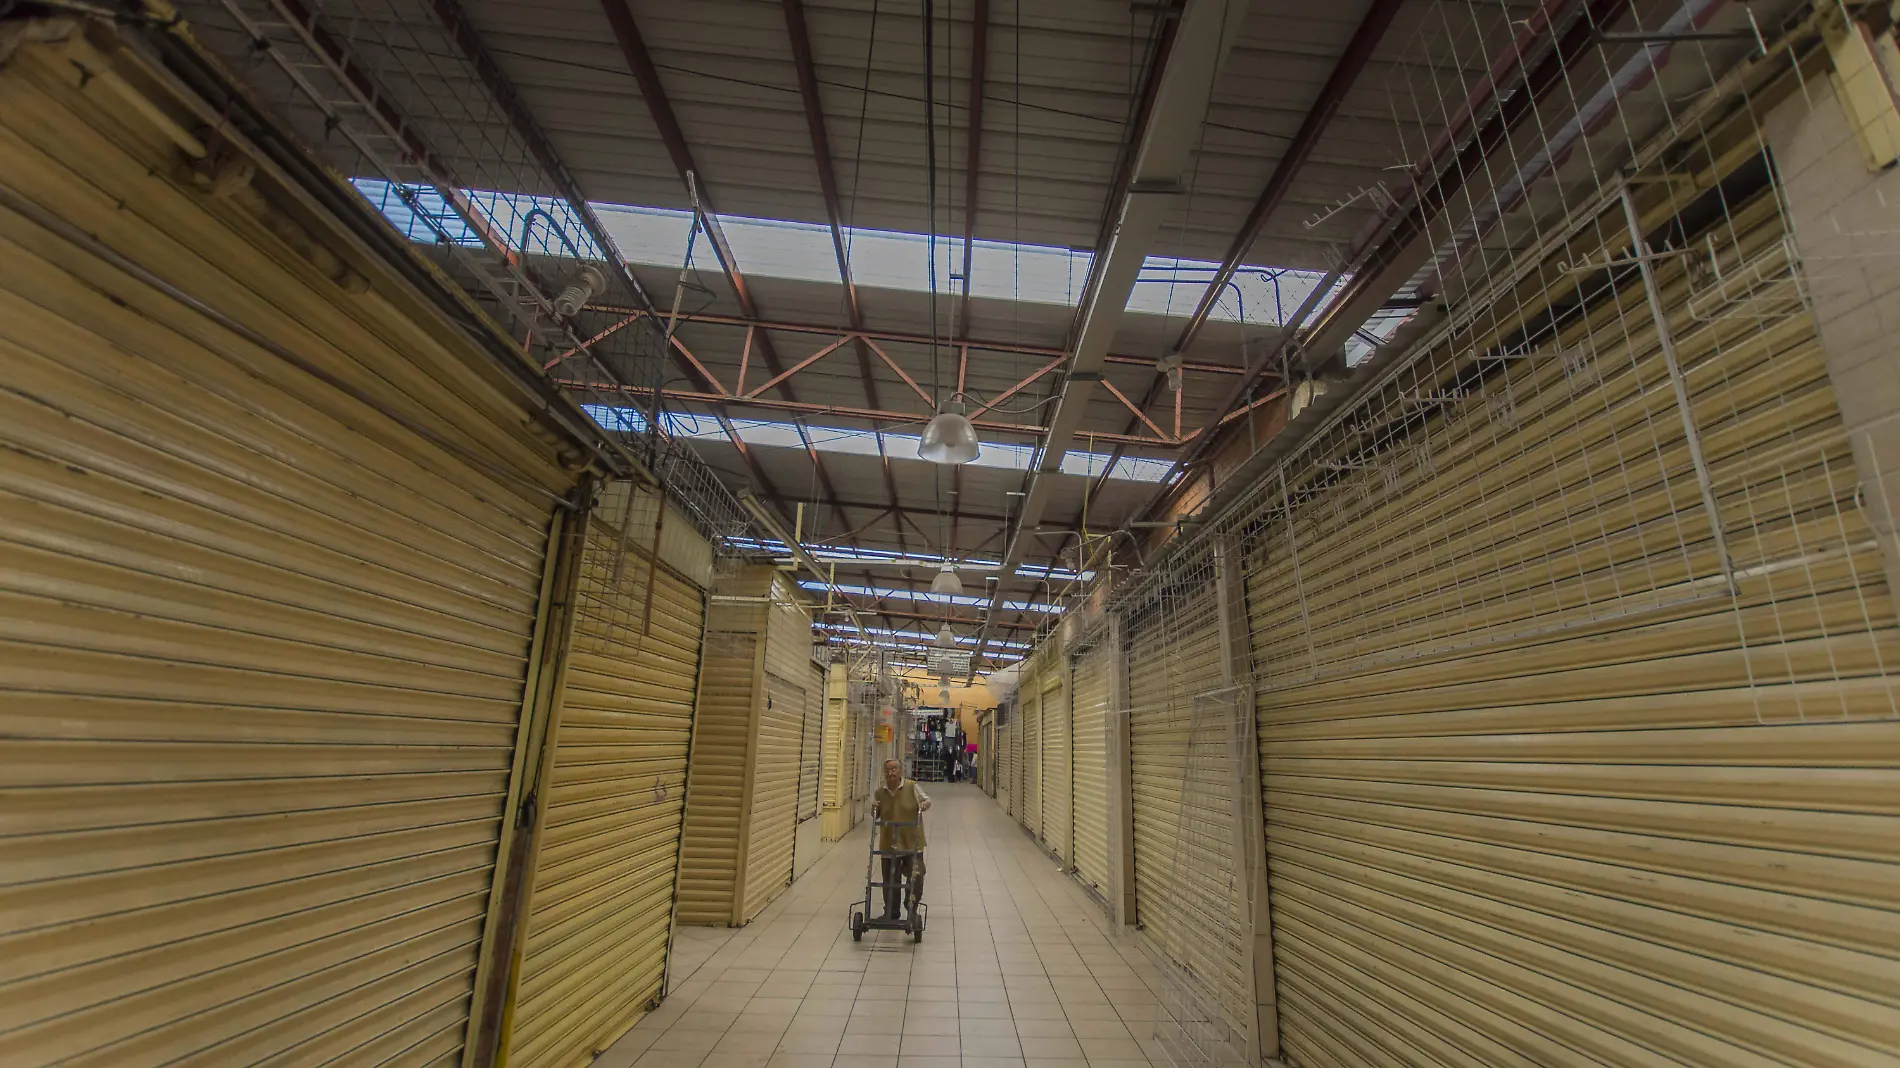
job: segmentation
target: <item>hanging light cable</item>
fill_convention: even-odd
[[[919,442],[918,457],[929,462],[946,465],[968,464],[980,457],[980,443],[973,426],[964,412],[964,400],[960,394],[945,395],[942,384],[938,315],[939,295],[937,204],[937,164],[935,120],[934,0],[922,0],[922,32],[924,55],[924,100],[926,115],[926,165],[928,221],[926,231],[927,270],[929,294],[930,342],[933,390],[937,399],[937,412],[927,424]]]

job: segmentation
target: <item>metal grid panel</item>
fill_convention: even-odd
[[[585,308],[590,298],[650,307],[637,281],[617,266],[619,256],[587,205],[533,142],[541,133],[524,114],[511,111],[482,66],[493,59],[468,35],[456,4],[426,0],[196,0],[181,7],[198,39],[218,55],[378,210],[400,201],[410,238],[428,241],[438,264],[541,364],[559,366],[595,419],[624,439],[629,455],[669,483],[703,533],[715,541],[746,529],[746,513],[687,447],[665,436],[655,412],[666,359],[663,332],[651,321],[623,329],[617,316]]]
[[[1305,1064],[1341,1064],[1414,1053],[1612,1061],[1658,1055],[1696,1063],[1858,1064],[1894,1051],[1893,1007],[1863,976],[1891,971],[1893,947],[1837,933],[1887,908],[1844,882],[1846,867],[1888,881],[1900,856],[1859,836],[1893,819],[1862,804],[1860,790],[1892,791],[1891,762],[1861,759],[1900,722],[1893,668],[1900,647],[1875,530],[1891,521],[1863,497],[1771,169],[1757,118],[1772,105],[1802,108],[1795,77],[1743,68],[1720,106],[1691,104],[1659,147],[1593,144],[1586,184],[1543,187],[1515,221],[1494,203],[1471,206],[1480,226],[1531,227],[1501,241],[1537,253],[1509,261],[1476,253],[1451,225],[1437,235],[1451,291],[1469,295],[1439,332],[1265,481],[1225,530],[1246,539],[1255,560],[1249,581],[1284,1043]],[[1842,950],[1858,955],[1854,979],[1817,963]],[[1569,135],[1557,127],[1527,154],[1555,152]]]
[[[1213,557],[1206,555],[1171,564],[1155,595],[1126,613],[1126,655],[1129,665],[1128,706],[1111,714],[1127,717],[1130,747],[1136,914],[1157,958],[1162,980],[1155,1037],[1179,1066],[1242,1064],[1255,1028],[1246,879],[1240,856],[1238,787],[1251,754],[1243,751],[1250,735],[1241,720],[1251,702],[1228,672]]]

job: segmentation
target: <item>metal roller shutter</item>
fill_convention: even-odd
[[[765,682],[758,709],[748,830],[742,884],[741,911],[735,914],[735,923],[748,922],[792,881],[794,837],[798,815],[801,745],[809,695],[803,683],[810,673],[811,632],[809,612],[795,600],[790,584],[781,578],[774,581],[766,621]]]
[[[825,840],[834,841],[843,837],[855,823],[851,807],[853,738],[851,732],[853,718],[848,699],[847,667],[843,662],[834,662],[825,673],[825,693],[822,732],[824,752],[821,775],[822,814]]]
[[[1073,741],[1070,722],[1068,681],[1066,677],[1066,659],[1057,648],[1052,651],[1045,668],[1041,705],[1043,724],[1043,810],[1042,841],[1067,867],[1073,863]]]
[[[734,923],[734,897],[741,870],[742,835],[748,813],[746,796],[755,726],[755,700],[762,671],[764,603],[753,596],[725,593],[730,584],[723,579],[716,584],[706,612],[706,632],[694,714],[681,849],[677,918],[681,924],[725,926]]]
[[[594,510],[576,601],[576,615],[534,883],[526,948],[513,1020],[511,1066],[559,1068],[586,1063],[626,1031],[662,989],[676,880],[689,743],[704,614],[703,592],[695,585],[644,555],[654,543],[658,497],[618,482],[608,488]],[[669,508],[660,531],[691,529]],[[604,519],[626,522],[624,532]]]
[[[1018,732],[1020,795],[1017,812],[1019,822],[1035,836],[1040,836],[1043,817],[1043,803],[1042,790],[1044,777],[1043,756],[1044,745],[1041,680],[1038,675],[1027,675],[1022,684],[1020,709],[1022,714]]]
[[[1014,814],[1016,789],[1015,778],[1015,749],[1014,742],[1016,709],[1007,704],[999,708],[999,714],[1006,718],[995,730],[997,737],[997,801],[1006,813]]]
[[[1168,600],[1131,620],[1129,631],[1129,729],[1137,920],[1166,958],[1161,996],[1163,1009],[1199,1036],[1213,1036],[1207,1047],[1242,1048],[1254,1026],[1250,951],[1243,881],[1235,863],[1235,773],[1240,754],[1235,729],[1239,691],[1226,684],[1211,571],[1185,580]]]
[[[1105,644],[1096,644],[1073,657],[1074,862],[1078,878],[1100,894],[1106,894],[1109,880],[1107,768],[1108,758],[1107,736],[1111,673],[1115,664],[1113,650]]]
[[[1900,755],[1894,670],[1900,650],[1878,548],[1855,498],[1856,475],[1811,323],[1799,302],[1772,191],[1685,244],[1715,268],[1688,274],[1689,256],[1659,257],[1655,269],[1737,585],[1731,596],[1654,322],[1637,277],[1571,320],[1550,347],[1588,347],[1591,360],[1516,360],[1434,421],[1406,477],[1309,495],[1273,525],[1250,581],[1272,890],[1274,943],[1286,1049],[1308,1066],[1394,1061],[1864,1066],[1900,1059]],[[1629,248],[1612,214],[1610,248]]]
[[[824,723],[823,675],[807,671],[808,680],[815,685],[805,688],[806,698],[801,716],[800,737],[799,781],[797,799],[797,821],[801,823],[818,816],[820,808],[820,780],[823,767]]]
[[[425,303],[313,213],[304,221],[370,282],[368,293],[348,294],[270,234],[247,207],[192,191],[177,174],[177,148],[153,116],[185,114],[165,81],[78,37],[20,46],[0,71],[0,182],[216,311],[211,315],[129,275],[74,239],[0,208],[0,704],[9,753],[0,780],[0,962],[7,1017],[0,1061],[11,1065],[318,1062],[420,1064],[458,1057],[467,1024],[544,573],[552,498],[571,487],[548,441],[445,323],[423,319]],[[252,178],[266,212],[289,192],[266,166]]]
[[[747,922],[792,880],[793,838],[796,821],[799,760],[805,698],[804,688],[768,670],[757,730],[757,753],[754,764],[749,838],[745,863],[744,900],[739,922]]]

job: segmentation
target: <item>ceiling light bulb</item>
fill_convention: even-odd
[[[934,643],[940,648],[949,648],[955,646],[955,637],[948,624],[942,624],[934,639]]]
[[[969,463],[977,459],[980,453],[980,444],[972,424],[965,414],[961,396],[956,396],[929,421],[918,444],[918,457],[937,464],[956,465]]]
[[[946,562],[941,567],[930,588],[931,592],[935,594],[959,595],[964,592],[963,586],[955,571],[954,565]]]

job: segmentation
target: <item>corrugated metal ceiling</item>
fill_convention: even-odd
[[[601,5],[627,3],[700,170],[700,183],[723,214],[822,223],[828,220],[781,3],[766,0],[462,0],[464,12],[592,201],[685,209],[686,191]],[[1101,0],[996,0],[990,6],[976,238],[1083,248],[1095,242],[1159,7]],[[1277,266],[1327,267],[1381,206],[1380,194],[1425,147],[1534,4],[1519,0],[1480,4],[1409,0],[1246,261]],[[1164,227],[1158,254],[1218,262],[1371,1],[1260,0],[1252,4],[1200,135],[1193,179]],[[922,25],[919,6],[870,0],[810,0],[805,11],[846,225],[912,233],[932,229],[925,156]],[[431,51],[453,47],[426,31],[427,6],[402,0],[327,0],[324,15],[352,25],[352,37],[466,185],[532,187],[532,167],[507,157],[510,136],[473,120],[457,99],[486,91]],[[936,233],[963,233],[973,0],[936,0],[938,159]],[[967,336],[1059,349],[1067,342],[1074,311],[1059,305],[975,299]],[[842,326],[848,318],[840,286],[749,275],[759,316]],[[870,403],[857,357],[847,346],[794,379],[801,403],[862,408]],[[859,299],[867,328],[917,334],[930,332],[929,296],[865,284]],[[744,330],[689,322],[678,336],[723,383],[736,382]],[[965,383],[978,404],[1041,365],[1041,357],[973,350]],[[1186,355],[1199,363],[1239,367],[1245,343],[1271,331],[1211,321]],[[1152,359],[1171,351],[1179,319],[1129,314],[1113,350]],[[957,373],[953,351],[889,341],[884,350],[930,393]],[[841,496],[888,503],[881,464],[828,454],[822,460]],[[1002,515],[1019,475],[968,469],[959,501],[971,512]],[[1209,419],[1230,378],[1190,373],[1181,403],[1184,430]],[[870,369],[881,406],[921,417],[929,406],[876,359]],[[759,458],[781,489],[818,481],[804,452],[762,449]],[[723,276],[701,273],[689,310],[738,317],[742,312]],[[1059,378],[1050,375],[1010,399],[1001,420],[1039,422]],[[1083,433],[1121,434],[1134,424],[1126,407],[1104,395],[1085,413]],[[228,56],[244,55],[209,0],[190,0],[185,9]],[[1109,483],[1094,500],[1105,521],[1145,499],[1148,485]],[[1148,394],[1156,375],[1147,367],[1111,363],[1107,380],[1133,400]],[[773,333],[784,366],[815,350],[824,337]],[[928,515],[941,505],[907,481],[898,492],[904,508]],[[1049,514],[1079,518],[1085,491],[1062,491]],[[672,272],[644,266],[637,273],[655,294],[671,294]],[[1172,432],[1173,398],[1164,393],[1149,418]],[[729,470],[741,470],[729,445],[709,444],[705,451]],[[937,321],[949,323],[956,286],[946,279]],[[805,418],[835,426],[869,426],[865,419],[813,414]],[[992,531],[975,526],[956,543],[966,550]],[[860,536],[895,543],[890,521]],[[755,362],[751,385],[770,374]]]

